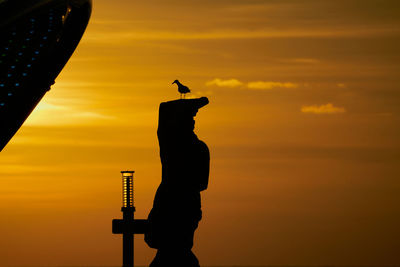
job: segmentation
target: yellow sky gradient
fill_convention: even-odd
[[[207,96],[211,103],[199,111],[196,120],[196,134],[209,145],[211,156],[210,188],[203,193],[203,218],[195,237],[195,252],[203,265],[400,265],[399,243],[400,237],[400,138],[400,51],[400,5],[398,1],[358,0],[335,1],[299,0],[206,0],[168,1],[94,0],[92,19],[78,48],[52,87],[0,156],[0,266],[117,266],[121,264],[121,236],[111,234],[111,219],[121,217],[121,170],[135,169],[136,218],[146,218],[162,174],[156,134],[159,103],[180,97],[171,81],[178,79],[193,90],[189,97]],[[136,237],[135,263],[139,265],[149,264],[155,252],[146,246],[141,235]]]

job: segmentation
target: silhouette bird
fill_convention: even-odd
[[[176,83],[178,87],[178,91],[181,95],[181,99],[182,99],[182,95],[183,93],[184,98],[186,93],[190,93],[190,89],[186,86],[182,84],[177,80],[175,80],[172,84]]]

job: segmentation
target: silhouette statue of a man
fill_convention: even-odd
[[[195,122],[194,117],[197,113],[198,109],[208,104],[208,99],[204,97],[197,99],[181,99],[160,104],[158,129],[157,133],[159,142],[162,167],[162,180],[157,190],[152,209],[148,217],[148,230],[145,235],[145,241],[151,247],[157,249],[157,254],[149,267],[168,266],[183,266],[188,267],[200,265],[192,250],[194,233],[202,217],[200,193],[208,187],[210,155],[207,145],[196,137],[193,131]]]

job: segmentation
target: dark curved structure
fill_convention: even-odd
[[[87,26],[91,12],[92,0],[0,0],[0,125],[0,152],[18,130],[38,103],[49,89],[75,50]]]
[[[153,207],[148,217],[145,241],[149,246],[158,250],[156,256],[149,267],[167,267],[171,266],[184,267],[198,267],[199,263],[192,251],[194,234],[202,217],[200,192],[207,189],[209,180],[210,158],[209,150],[206,144],[198,138],[194,132],[195,117],[199,109],[210,103],[206,97],[195,99],[183,99],[161,103],[159,110],[159,121],[157,134],[159,142],[162,167],[162,178],[154,199]]]

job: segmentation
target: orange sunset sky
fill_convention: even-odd
[[[135,194],[136,218],[146,218],[162,174],[156,133],[159,103],[180,97],[172,81],[178,79],[193,90],[189,97],[207,96],[211,103],[197,113],[195,133],[211,148],[211,168],[209,189],[203,193],[203,218],[196,233],[194,250],[202,265],[389,265],[400,264],[399,242],[400,236],[400,0],[157,0],[142,1],[124,0],[94,0],[92,17],[81,43],[51,89],[0,155],[0,266],[121,266],[122,236],[111,234],[111,219],[121,217],[121,170],[135,169]],[[146,246],[141,235],[135,239],[135,262],[139,265],[148,265],[156,252]]]

